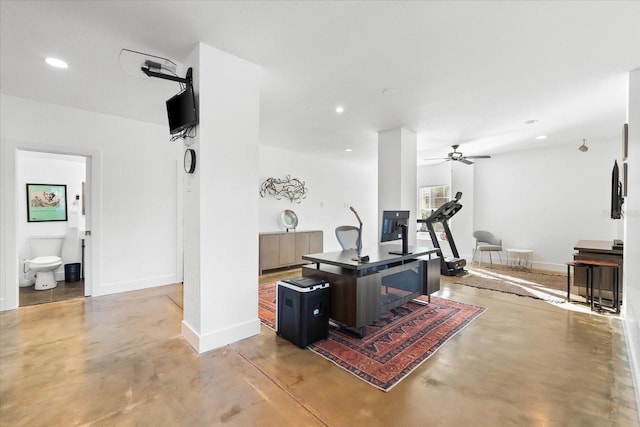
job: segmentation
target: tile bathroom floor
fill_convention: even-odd
[[[19,305],[20,307],[66,300],[76,298],[84,297],[84,280],[80,280],[74,282],[58,281],[56,287],[48,290],[36,290],[34,285],[19,288]]]

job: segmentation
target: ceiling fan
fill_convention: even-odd
[[[444,158],[426,159],[424,160],[436,160],[455,161],[459,161],[463,163],[469,165],[474,163],[467,159],[473,159],[492,158],[488,155],[470,156],[465,156],[460,152],[456,151],[459,145],[452,145],[453,152],[448,153],[448,157]]]

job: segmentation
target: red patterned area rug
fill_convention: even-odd
[[[485,311],[485,308],[452,301],[431,296],[431,303],[427,304],[425,296],[407,303],[382,315],[380,319],[368,325],[366,329],[365,337],[361,339],[351,332],[330,327],[329,338],[310,345],[309,349],[377,388],[388,391],[424,362],[449,340]],[[276,307],[275,302],[276,295],[275,283],[260,285],[259,316],[263,324],[275,330]]]

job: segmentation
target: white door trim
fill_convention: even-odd
[[[0,275],[0,287],[4,289],[4,295],[0,295],[0,311],[17,309],[19,305],[19,254],[16,242],[16,231],[18,203],[18,197],[16,173],[16,160],[18,151],[35,151],[67,155],[82,156],[87,158],[87,194],[86,207],[87,211],[86,224],[86,229],[91,231],[91,236],[86,242],[85,262],[88,267],[85,271],[85,295],[95,294],[100,285],[101,269],[100,265],[101,207],[101,151],[83,147],[61,146],[29,142],[7,140],[2,153],[5,162],[2,169],[4,175],[1,201],[3,206],[3,222],[0,226],[2,232],[5,236],[2,253],[4,257],[3,264],[4,275]]]

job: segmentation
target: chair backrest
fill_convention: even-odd
[[[476,247],[480,243],[485,243],[493,245],[500,245],[502,244],[501,240],[496,238],[491,232],[485,231],[474,231],[473,236],[476,240]]]
[[[353,249],[357,249],[357,243],[360,231],[358,227],[345,225],[346,226],[342,226],[336,227],[335,231],[336,237],[343,250]]]

